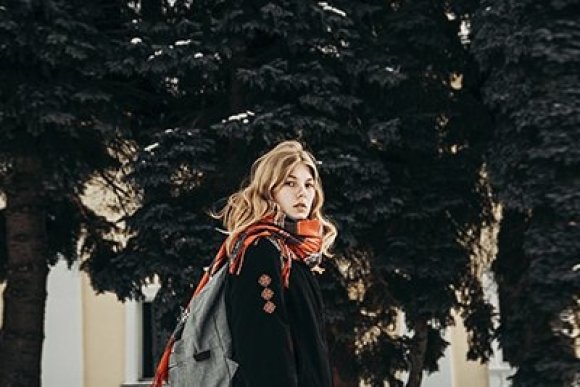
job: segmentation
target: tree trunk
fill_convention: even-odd
[[[40,387],[42,346],[44,337],[44,321],[46,297],[46,284],[48,272],[47,256],[48,252],[47,237],[43,199],[42,173],[40,160],[32,154],[15,156],[12,170],[7,179],[6,190],[6,235],[8,256],[6,286],[3,296],[3,324],[0,333],[0,384],[4,387]]]
[[[424,360],[427,344],[428,327],[425,319],[419,319],[414,325],[415,334],[413,340],[413,344],[411,356],[411,364],[409,374],[409,378],[406,387],[420,387],[422,381]]]

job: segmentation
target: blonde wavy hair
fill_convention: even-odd
[[[274,199],[274,193],[285,181],[296,166],[302,164],[308,167],[315,182],[315,194],[309,218],[319,220],[322,225],[322,253],[328,257],[332,256],[330,249],[337,235],[337,229],[323,214],[322,209],[324,201],[324,195],[321,180],[316,165],[316,160],[312,154],[304,149],[298,141],[291,140],[282,142],[268,152],[257,159],[252,166],[248,183],[229,197],[226,205],[219,212],[210,212],[211,216],[217,219],[221,219],[229,235],[226,241],[227,254],[231,253],[234,238],[237,234],[266,216],[273,215],[282,210]]]

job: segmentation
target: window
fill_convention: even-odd
[[[142,354],[141,358],[142,366],[142,373],[141,378],[145,379],[149,379],[153,378],[155,369],[155,363],[153,350],[154,346],[153,343],[154,339],[153,322],[154,315],[153,314],[153,303],[148,301],[142,303],[142,325],[141,323],[142,331],[141,337],[142,343]]]
[[[134,387],[149,386],[150,382],[155,370],[156,362],[153,353],[155,346],[154,339],[153,324],[154,308],[152,302],[160,286],[153,284],[143,288],[143,292],[145,296],[145,300],[140,302],[134,301],[127,302],[125,308],[125,341],[126,345],[125,354],[126,363],[125,368],[125,380],[122,387]]]

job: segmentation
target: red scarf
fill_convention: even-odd
[[[322,226],[319,220],[311,219],[291,221],[282,213],[275,216],[269,216],[250,226],[235,236],[235,242],[229,258],[229,272],[236,275],[240,273],[247,248],[260,238],[269,237],[276,243],[284,259],[282,271],[283,286],[288,287],[292,260],[302,261],[312,268],[317,266],[321,262],[322,234]],[[161,387],[168,378],[169,359],[175,339],[172,335],[169,340],[157,368],[151,387]],[[201,291],[211,278],[228,259],[225,240],[219,250],[210,269],[205,273],[193,294],[193,298]]]

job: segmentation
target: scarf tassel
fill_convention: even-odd
[[[164,382],[168,381],[169,360],[175,340],[172,336],[168,342],[165,349],[156,371],[155,376],[150,387],[163,387]]]

